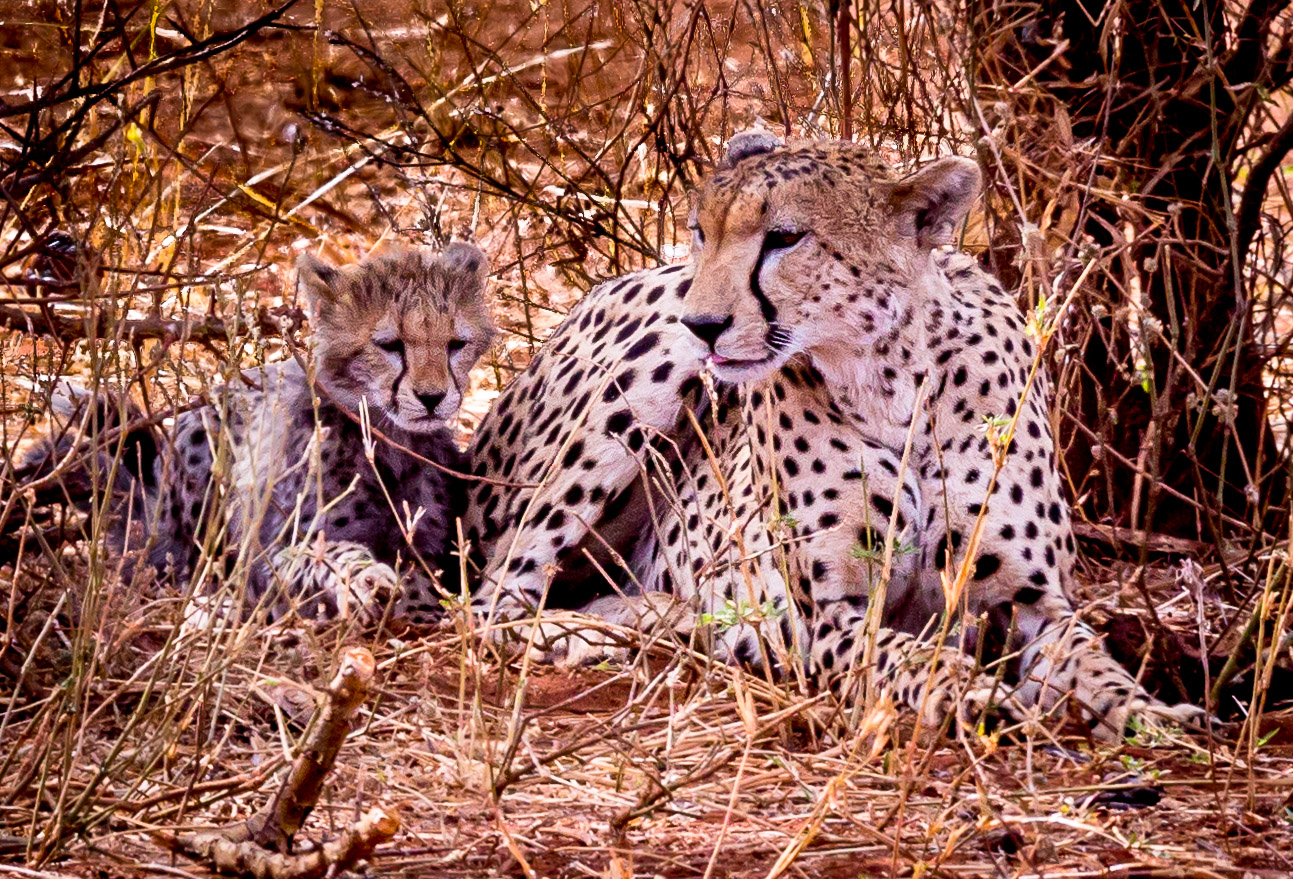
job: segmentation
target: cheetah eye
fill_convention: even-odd
[[[805,231],[788,229],[770,230],[765,234],[762,248],[764,254],[776,251],[789,249],[801,241],[807,233]]]
[[[451,353],[456,352],[464,348],[467,344],[467,340],[458,338],[453,338],[447,344],[447,350]]]
[[[702,248],[705,242],[705,237],[702,229],[698,226],[691,226],[690,229],[693,238],[692,245],[693,250],[698,250]]]
[[[387,352],[396,354],[403,357],[405,349],[404,341],[397,337],[386,339],[374,339],[373,342],[377,347]]]

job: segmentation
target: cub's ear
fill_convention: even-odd
[[[780,139],[765,129],[752,129],[733,135],[727,144],[725,154],[718,166],[718,170],[727,170],[732,168],[744,159],[754,155],[769,153],[784,145]]]
[[[335,302],[339,296],[339,283],[342,279],[341,272],[309,253],[303,253],[296,262],[298,284],[303,288],[312,313],[317,315],[322,306]]]
[[[982,177],[978,166],[973,160],[957,157],[947,157],[934,162],[893,186],[890,201],[893,212],[898,221],[900,231],[915,238],[921,248],[933,248],[951,243],[956,228],[963,221],[979,192]]]
[[[483,281],[488,272],[488,260],[484,253],[477,247],[470,243],[462,241],[455,241],[447,245],[441,254],[441,258],[447,268],[454,272],[478,278]]]
[[[460,301],[465,298],[477,298],[482,294],[489,269],[488,259],[476,245],[461,241],[456,241],[447,245],[439,256],[439,260],[450,276],[448,284],[451,299]]]

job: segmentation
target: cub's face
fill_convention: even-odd
[[[889,169],[856,145],[840,143],[786,146],[763,132],[734,137],[722,166],[700,192],[692,217],[694,278],[683,305],[682,323],[695,335],[716,378],[733,383],[755,382],[774,372],[800,351],[824,362],[846,362],[867,356],[870,346],[912,318],[930,270],[930,249],[949,240],[978,192],[978,166],[965,159],[941,159],[911,178],[896,180]]]
[[[299,280],[306,290],[315,331],[314,345],[317,380],[335,404],[356,413],[365,399],[375,423],[380,427],[380,415],[402,429],[419,434],[434,431],[457,411],[467,384],[469,370],[492,343],[494,332],[483,296],[487,262],[480,250],[467,243],[452,243],[442,253],[430,248],[397,248],[357,265],[336,269],[306,255],[298,263]]]

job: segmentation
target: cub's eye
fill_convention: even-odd
[[[447,350],[451,353],[461,350],[467,345],[467,340],[458,338],[453,338],[447,344]]]
[[[376,346],[385,351],[403,356],[405,348],[403,340],[397,337],[386,339],[374,339],[373,341]]]
[[[765,253],[791,248],[805,237],[806,232],[798,230],[771,230],[766,233],[762,248]]]
[[[693,235],[693,244],[697,247],[703,246],[705,242],[705,237],[702,229],[698,226],[691,226],[691,231]]]

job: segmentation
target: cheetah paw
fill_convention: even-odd
[[[606,661],[625,661],[629,656],[631,635],[635,632],[646,634],[665,631],[686,634],[694,628],[696,621],[691,605],[677,601],[665,593],[648,593],[640,596],[606,596],[593,601],[576,613],[547,614],[537,623],[518,624],[524,616],[512,615],[513,625],[491,627],[490,639],[494,644],[519,643],[524,644],[532,660],[569,667],[594,665]]]
[[[238,617],[233,603],[230,599],[204,594],[199,594],[191,597],[185,606],[182,624],[182,631],[189,635],[207,632],[212,632],[218,635],[223,633],[226,626],[237,621]]]
[[[1029,717],[1028,709],[1017,697],[1010,686],[989,675],[979,673],[962,692],[954,685],[942,688],[937,692],[931,694],[925,708],[924,721],[931,725],[941,724],[948,715],[953,715],[962,723],[973,726],[996,717],[1020,723]]]
[[[548,634],[546,661],[567,668],[594,666],[604,662],[622,662],[628,660],[629,650],[624,638],[600,624],[602,620],[589,617],[584,624],[550,624],[551,630]]]
[[[1224,737],[1232,736],[1236,731],[1235,725],[1221,720],[1200,707],[1189,703],[1168,704],[1155,700],[1145,700],[1128,711],[1125,720],[1134,717],[1142,728],[1155,729],[1175,726],[1190,732],[1202,733],[1210,730],[1213,734]],[[1127,729],[1128,725],[1125,721],[1120,729]]]
[[[497,645],[519,645],[531,661],[566,667],[595,665],[603,661],[622,660],[629,654],[625,638],[608,627],[604,621],[587,615],[565,612],[547,617],[538,623],[514,624],[504,627],[496,627],[491,630],[491,640]]]
[[[331,588],[319,599],[316,619],[320,621],[351,619],[364,624],[375,622],[381,616],[384,605],[400,590],[400,578],[388,564],[373,563],[334,579]]]
[[[571,614],[562,613],[547,617],[538,623],[525,621],[526,616],[499,619],[497,615],[486,631],[486,640],[492,645],[513,658],[525,657],[534,662],[565,665],[576,664],[601,645],[595,629],[588,629]],[[571,660],[572,644],[579,644],[586,641],[593,643],[585,651],[576,648],[577,660]],[[483,617],[479,621],[483,628],[486,621]]]

